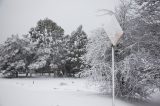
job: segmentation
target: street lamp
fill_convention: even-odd
[[[122,29],[119,24],[116,18],[114,13],[113,12],[109,12],[109,17],[110,19],[108,23],[105,23],[104,28],[108,36],[111,41],[112,45],[112,106],[115,106],[114,99],[115,101],[115,83],[114,79],[115,81],[114,75],[115,77],[114,72],[114,48],[118,42],[118,40],[122,37],[123,33]]]

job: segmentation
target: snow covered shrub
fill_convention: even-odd
[[[157,68],[155,61],[151,58],[149,54],[144,52],[138,52],[134,54],[132,54],[128,56],[122,61],[118,64],[116,65],[118,66],[117,71],[118,69],[116,76],[116,94],[118,97],[125,98],[132,101],[133,100],[139,100],[143,101],[148,100],[150,96],[153,92],[156,87],[156,81],[155,76],[157,73],[157,69],[159,69],[159,65]]]

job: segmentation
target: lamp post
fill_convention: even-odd
[[[109,14],[110,18],[110,20],[108,24],[107,22],[104,26],[104,28],[108,36],[111,41],[112,45],[112,106],[115,106],[115,75],[114,71],[115,73],[114,68],[114,49],[116,45],[117,44],[119,39],[122,37],[123,33],[122,29],[119,24],[113,12],[111,13],[113,14]]]

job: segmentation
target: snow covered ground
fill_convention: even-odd
[[[16,79],[4,79],[0,78],[0,106],[111,106],[112,100],[111,98],[106,96],[99,93],[92,87],[90,85],[85,79],[80,79],[56,78],[58,79],[52,78],[32,78],[24,79],[26,78]],[[116,106],[133,106],[130,104],[128,104],[119,100],[116,100]]]

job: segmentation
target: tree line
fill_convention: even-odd
[[[46,18],[46,19],[38,21],[36,26],[30,29],[28,34],[24,35],[23,34],[21,38],[17,35],[13,35],[6,40],[0,47],[0,68],[4,75],[11,77],[18,77],[19,74],[26,74],[26,78],[28,75],[32,76],[32,73],[41,73],[43,76],[43,73],[48,73],[49,75],[54,72],[54,76],[61,77],[59,76],[72,77],[77,73],[80,72],[85,66],[84,62],[83,64],[82,56],[86,53],[87,35],[83,30],[81,24],[76,30],[71,33],[71,35],[65,35],[64,33],[64,29],[59,26],[54,22],[50,19]]]

